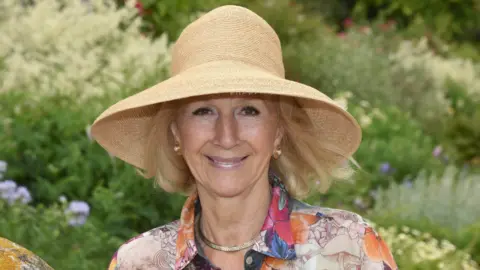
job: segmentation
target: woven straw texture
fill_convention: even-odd
[[[351,156],[359,146],[361,138],[361,129],[353,117],[320,91],[306,85],[285,79],[285,74],[280,40],[270,25],[255,13],[243,7],[229,5],[217,8],[204,15],[186,27],[175,44],[173,50],[171,71],[172,77],[147,89],[116,103],[101,114],[92,125],[92,134],[96,141],[111,154],[139,168],[144,168],[144,162],[146,142],[152,126],[152,118],[157,114],[159,103],[196,96],[225,93],[249,93],[282,95],[295,97],[311,119],[318,133],[318,138],[336,146],[340,154],[347,157]]]

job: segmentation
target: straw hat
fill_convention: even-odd
[[[205,14],[185,28],[173,47],[171,68],[172,76],[168,79],[149,88],[120,101],[107,109],[97,118],[91,128],[91,132],[96,141],[112,155],[144,170],[146,141],[152,125],[151,119],[157,114],[159,103],[201,95],[227,93],[249,93],[293,96],[308,115],[318,132],[318,138],[336,147],[341,156],[350,157],[357,149],[361,140],[361,130],[355,119],[326,95],[315,89],[303,84],[285,79],[285,74],[280,40],[271,26],[254,12],[239,6],[228,5],[219,7]]]

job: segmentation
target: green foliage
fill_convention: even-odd
[[[468,172],[468,169],[459,170],[453,166],[448,166],[440,178],[434,172],[429,175],[424,170],[413,180],[411,185],[393,184],[387,189],[378,192],[376,202],[371,214],[372,218],[382,224],[413,226],[418,229],[449,240],[456,245],[462,248],[473,248],[477,261],[480,254],[480,236],[477,230],[480,225],[480,214],[478,210],[479,200],[477,195],[480,191],[480,174],[476,172]]]
[[[403,226],[393,225],[387,228],[377,228],[378,232],[389,246],[400,269],[405,269],[420,270],[429,269],[433,270],[440,269],[447,269],[451,270],[464,269],[479,269],[479,265],[472,259],[470,254],[464,250],[459,249],[449,241],[441,238],[432,237],[431,233],[423,233],[411,227]]]
[[[4,218],[0,219],[0,231],[2,236],[25,247],[39,256],[55,269],[76,270],[98,269],[107,267],[114,250],[125,240],[111,235],[106,227],[102,225],[101,219],[89,219],[82,227],[73,227],[68,225],[68,215],[65,214],[66,204],[54,203],[48,206],[40,204],[35,207],[21,204],[8,205],[5,201],[0,200],[0,211]]]
[[[455,38],[469,38],[473,40],[474,31],[479,31],[480,19],[477,14],[480,12],[480,4],[476,0],[460,1],[453,0],[437,1],[418,1],[412,0],[394,1],[372,0],[357,1],[354,12],[356,16],[366,17],[369,8],[377,9],[380,17],[384,17],[394,18],[402,24],[407,25],[417,21],[423,22],[428,26],[436,33],[447,40],[451,40]]]
[[[201,2],[182,0],[180,1],[168,0],[157,1],[153,0],[142,0],[137,2],[136,6],[142,19],[143,23],[141,27],[142,31],[154,37],[157,37],[166,32],[171,40],[176,40],[183,28],[195,19],[214,8],[224,5],[237,5],[246,7],[258,14],[272,25],[283,43],[288,43],[299,40],[303,40],[312,38],[312,32],[315,32],[321,22],[320,18],[316,16],[304,16],[302,5],[294,5],[290,0],[267,1],[245,0],[210,0]],[[117,1],[121,7],[124,1]]]
[[[435,104],[426,101],[436,94],[431,77],[427,76],[425,71],[419,68],[409,70],[399,67],[394,69],[395,63],[385,51],[383,42],[368,34],[358,33],[341,38],[334,35],[325,30],[320,38],[312,42],[299,42],[285,48],[285,56],[290,78],[313,86],[332,96],[341,92],[351,92],[358,101],[367,100],[373,105],[394,105],[403,110],[414,113],[435,110]]]
[[[88,108],[83,104],[75,103],[75,97],[67,95],[47,96],[38,102],[31,102],[25,93],[6,92],[2,94],[0,105],[4,121],[0,128],[0,155],[9,165],[9,169],[5,177],[12,179],[34,191],[33,198],[38,203],[50,204],[57,200],[59,196],[64,195],[71,199],[85,200],[93,205],[93,215],[104,218],[109,227],[109,233],[126,238],[136,233],[170,221],[178,217],[181,204],[180,196],[166,194],[153,187],[153,181],[144,179],[137,174],[133,168],[122,161],[112,158],[97,144],[89,139],[87,127],[104,108],[113,103],[109,97],[92,98],[87,101]]]
[[[234,4],[242,1],[222,0],[208,0],[202,1],[176,0],[164,0],[160,1],[152,0],[141,0],[136,2],[136,7],[138,10],[138,16],[142,16],[143,23],[141,27],[142,32],[150,34],[154,37],[157,37],[165,33],[173,40],[176,40],[183,28],[203,13],[219,5],[228,4]],[[121,0],[116,0],[117,4],[122,7],[125,1]]]
[[[401,31],[401,35],[406,39],[416,39],[426,35],[430,41],[430,46],[438,53],[446,53],[441,49],[447,40],[450,49],[447,55],[451,57],[455,56],[465,58],[469,58],[480,61],[480,52],[478,44],[478,36],[480,29],[480,19],[477,15],[480,10],[480,2],[475,0],[461,1],[454,0],[442,1],[419,1],[409,0],[405,1],[367,0],[358,1],[344,0],[326,0],[322,1],[302,0],[294,1],[303,4],[309,13],[315,16],[321,16],[338,31],[342,31],[351,24],[357,22],[369,24],[377,22],[394,22]]]
[[[445,142],[456,152],[457,160],[460,162],[467,162],[473,165],[480,165],[480,94],[472,95],[468,95],[463,86],[452,80],[447,80],[448,94],[451,100],[452,106],[452,115],[449,119],[447,127]]]
[[[443,168],[445,161],[440,157],[435,157],[432,153],[436,145],[435,139],[426,134],[419,123],[408,114],[394,107],[386,106],[374,109],[366,100],[355,104],[355,99],[351,97],[352,102],[348,102],[348,109],[361,124],[363,132],[363,138],[360,146],[354,157],[361,167],[350,181],[336,181],[327,194],[321,196],[321,204],[326,204],[332,207],[343,208],[362,212],[369,208],[375,203],[375,199],[372,195],[377,190],[385,188],[394,183],[409,185],[414,181],[414,176],[425,168],[432,170],[439,170]],[[314,195],[309,199],[314,203],[320,199]],[[336,100],[340,101],[349,94],[343,94]]]
[[[478,201],[478,183],[472,180],[477,175],[444,177],[438,182],[428,178],[421,171],[439,172],[447,161],[445,155],[461,163],[467,160],[474,170],[480,150],[478,101],[471,92],[475,92],[478,75],[472,72],[466,80],[471,87],[466,87],[461,75],[444,84],[446,71],[437,77],[441,70],[464,72],[448,61],[438,62],[411,51],[393,56],[405,35],[400,35],[395,24],[391,22],[368,25],[343,25],[345,33],[338,35],[317,16],[309,14],[310,6],[286,0],[272,1],[209,0],[205,2],[164,0],[160,1],[144,0],[140,12],[143,30],[159,38],[165,31],[173,41],[187,24],[209,9],[225,4],[238,4],[248,7],[268,21],[278,33],[283,45],[288,78],[316,87],[345,105],[358,120],[363,130],[363,142],[354,157],[361,167],[350,181],[336,182],[326,195],[313,194],[309,202],[369,214],[380,225],[406,225],[432,235],[437,239],[448,239],[458,247],[469,251],[480,261]],[[125,33],[110,30],[104,35],[79,27],[77,33],[88,31],[89,35],[79,34],[73,43],[67,38],[62,39],[63,56],[58,69],[19,83],[13,76],[21,75],[32,66],[0,59],[0,78],[9,78],[9,91],[0,93],[0,159],[9,163],[9,169],[5,176],[32,190],[33,205],[10,205],[0,200],[0,231],[2,235],[37,253],[56,269],[88,269],[105,268],[112,254],[122,242],[137,234],[178,218],[184,197],[162,192],[154,183],[139,176],[132,167],[112,157],[89,137],[89,126],[100,112],[120,99],[165,79],[168,56],[165,43],[148,43],[133,27],[125,28]],[[431,236],[420,237],[415,231],[405,232],[385,230],[385,235],[401,268],[410,269],[438,269],[443,262],[444,269],[459,269],[461,263],[469,263],[466,255],[458,250],[445,253],[440,240],[435,245]],[[90,80],[84,80],[77,71],[97,67],[86,60],[76,69],[71,67],[69,57],[83,59],[75,44],[88,44],[88,39],[96,40],[101,52],[106,52],[111,45],[113,56],[100,59],[110,60],[111,67],[95,73]],[[57,203],[62,194],[69,199],[84,200],[91,206],[91,214],[83,226],[71,227],[64,213],[66,205]],[[52,90],[50,95],[33,95],[23,89],[38,89],[35,79],[48,78],[42,89]],[[110,10],[95,18],[95,26],[121,15]],[[442,256],[420,262],[415,260],[433,250]],[[25,32],[10,31],[11,36],[31,36],[25,27],[19,27]],[[97,94],[81,100],[78,95],[86,89]],[[50,53],[38,58],[36,66],[43,67]],[[71,9],[77,21],[84,21],[84,13]],[[43,43],[35,43],[29,51],[42,51]],[[434,154],[440,142],[446,148],[440,155]],[[36,25],[34,18],[25,18],[25,25]],[[447,117],[448,107],[444,104],[452,105],[451,114]],[[116,44],[101,43],[104,38]],[[13,72],[13,67],[19,67],[21,72]],[[415,65],[426,61],[430,65]],[[15,16],[7,16],[16,23]],[[128,15],[135,11],[130,6]]]

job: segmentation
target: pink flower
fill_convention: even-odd
[[[343,24],[345,28],[349,28],[349,27],[353,26],[353,20],[350,18],[346,18],[343,22]]]
[[[135,7],[138,11],[140,15],[144,15],[145,13],[144,5],[139,1],[138,0],[135,4]]]
[[[432,154],[435,157],[439,157],[441,155],[442,151],[443,150],[441,146],[436,146],[433,151]]]
[[[341,32],[337,34],[338,37],[343,39],[344,38],[346,37],[346,33],[345,32]]]

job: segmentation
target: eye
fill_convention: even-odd
[[[203,115],[207,115],[212,113],[212,110],[211,109],[206,107],[204,107],[196,109],[193,113],[195,115],[201,116]]]
[[[242,108],[242,114],[253,116],[255,116],[261,113],[254,107],[252,106],[246,106]]]

